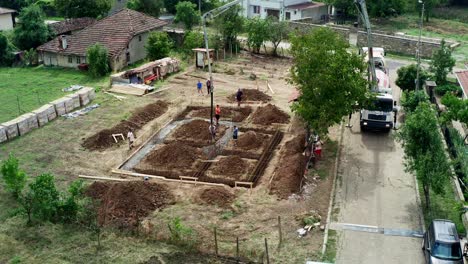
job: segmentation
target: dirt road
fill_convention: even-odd
[[[404,171],[402,146],[395,138],[394,130],[388,134],[372,132],[361,133],[359,126],[359,114],[354,114],[352,122],[353,128],[345,128],[343,135],[343,146],[336,193],[335,211],[340,211],[331,225],[331,229],[339,230],[339,240],[337,258],[337,263],[357,264],[374,263],[410,263],[414,264],[423,263],[423,256],[420,248],[421,242],[422,227],[420,210],[416,195],[415,179],[412,175]],[[394,95],[398,100],[400,93],[399,89],[393,84],[396,77],[396,69],[403,65],[398,61],[389,61],[390,71]]]

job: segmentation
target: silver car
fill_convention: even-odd
[[[459,237],[454,223],[448,220],[433,220],[424,236],[422,248],[424,252],[426,263],[435,264],[463,264],[463,256]]]

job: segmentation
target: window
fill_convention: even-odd
[[[79,64],[81,63],[81,58],[80,57],[76,57],[76,63]]]
[[[285,20],[290,20],[291,18],[291,13],[290,12],[286,12],[285,15]]]
[[[256,14],[260,14],[260,6],[252,6],[253,10],[253,13]]]
[[[130,62],[130,54],[128,51],[126,54],[126,61],[127,63]]]
[[[142,41],[142,37],[141,34],[138,38],[140,42]]]
[[[68,56],[68,63],[73,63],[73,57],[72,56]]]
[[[294,13],[295,16],[297,14],[297,10],[295,10]]]

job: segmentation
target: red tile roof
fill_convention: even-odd
[[[16,13],[17,11],[12,9],[4,8],[0,7],[0,14]]]
[[[468,70],[463,70],[465,71],[455,72],[455,73],[457,77],[458,81],[462,88],[464,94],[464,98],[467,99],[468,99]]]
[[[93,18],[83,17],[85,18],[80,18],[70,19],[50,24],[50,28],[54,31],[56,35],[60,35],[68,32],[83,29],[95,23],[96,23],[97,20]]]
[[[106,47],[111,58],[118,55],[127,48],[128,44],[133,37],[144,32],[150,31],[164,26],[168,23],[155,18],[133,10],[127,9],[122,10],[97,22],[94,24],[74,34],[67,37],[67,49],[60,49],[58,37],[38,47],[37,51],[57,53],[68,55],[74,55],[85,56],[87,48],[95,43],[99,43]]]
[[[285,7],[288,9],[300,9],[298,10],[310,9],[323,6],[327,5],[324,3],[316,2],[317,3],[311,2],[307,2],[305,3],[298,4],[287,6]]]

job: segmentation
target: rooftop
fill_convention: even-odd
[[[15,10],[6,8],[0,7],[0,14],[5,14],[18,12]]]
[[[97,20],[93,18],[83,17],[84,18],[79,18],[69,19],[62,21],[50,24],[50,27],[55,33],[57,35],[63,34],[68,32],[73,31],[79,30],[87,27],[95,23],[96,23]]]
[[[287,6],[285,7],[288,9],[300,9],[298,10],[310,9],[319,7],[327,5],[325,3],[315,2],[307,2],[305,3],[298,4]]]
[[[468,70],[462,70],[464,71],[455,72],[457,79],[459,83],[462,88],[465,100],[466,99],[468,99]]]

